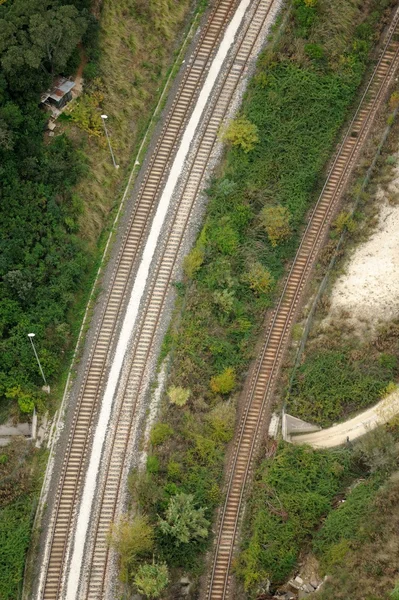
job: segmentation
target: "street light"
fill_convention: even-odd
[[[103,123],[104,129],[108,144],[114,166],[117,170],[119,167],[118,163],[117,165],[116,163],[110,140],[106,126],[106,121],[108,118],[108,116],[102,113],[101,118]]]
[[[35,337],[35,333],[29,333],[27,334],[30,340],[33,350],[34,353],[39,367],[41,375],[45,384],[46,389],[47,393],[50,393],[50,387],[47,382],[40,362],[36,349],[34,344],[33,339]]]

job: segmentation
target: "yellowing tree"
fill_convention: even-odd
[[[230,122],[228,126],[222,134],[222,139],[229,142],[234,146],[238,146],[246,153],[252,151],[259,139],[257,126],[247,119],[246,117],[242,116]]]
[[[282,241],[289,237],[291,233],[290,220],[291,216],[287,208],[280,205],[266,207],[261,211],[260,215],[262,223],[266,230],[269,240],[273,247],[277,246]]]

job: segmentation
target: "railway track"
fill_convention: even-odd
[[[225,502],[219,514],[213,558],[206,593],[206,600],[224,600],[228,597],[231,583],[231,563],[237,540],[238,531],[243,511],[246,487],[250,477],[254,457],[264,430],[267,408],[271,405],[273,392],[300,299],[335,212],[360,153],[363,144],[369,132],[379,107],[384,99],[399,65],[399,8],[387,33],[383,50],[356,112],[329,172],[325,184],[311,216],[285,283],[277,306],[270,318],[263,346],[251,374],[244,401],[244,407],[236,433],[235,443],[228,467]]]
[[[224,74],[217,93],[214,97],[194,152],[189,161],[189,165],[179,192],[173,216],[164,239],[161,257],[152,275],[148,289],[146,307],[136,332],[133,346],[130,351],[131,363],[129,374],[123,390],[119,393],[120,401],[116,408],[117,424],[108,442],[109,447],[105,454],[104,472],[98,489],[99,505],[93,517],[93,530],[88,552],[90,569],[83,581],[79,598],[90,600],[108,597],[106,584],[111,580],[106,576],[111,553],[108,541],[110,524],[115,521],[123,487],[129,467],[128,455],[133,443],[133,437],[138,398],[144,395],[147,386],[146,367],[150,361],[156,335],[159,329],[170,289],[176,270],[177,262],[198,195],[205,183],[208,163],[215,148],[220,127],[227,115],[243,74],[253,56],[253,51],[276,3],[270,0],[257,0],[253,4],[251,17],[241,33],[241,39],[230,65]]]
[[[43,591],[40,597],[44,600],[54,600],[60,597],[65,574],[64,569],[87,457],[93,425],[108,369],[111,353],[126,301],[139,254],[142,249],[143,243],[178,142],[225,29],[233,13],[237,0],[218,0],[204,27],[169,112],[146,171],[116,262],[102,314],[99,320],[76,406],[63,464],[50,526],[49,552],[46,564]]]
[[[186,70],[145,174],[113,272],[103,311],[97,328],[76,406],[49,528],[50,532],[43,583],[38,596],[44,600],[61,599],[65,593],[66,570],[83,482],[99,400],[103,391],[114,344],[137,264],[137,259],[142,249],[148,226],[157,204],[180,137],[225,29],[236,6],[235,0],[220,0],[213,9]],[[118,417],[114,435],[109,438],[103,487],[99,490],[100,508],[93,523],[94,541],[90,549],[90,568],[83,581],[78,598],[103,599],[109,558],[107,539],[110,525],[115,516],[121,491],[122,474],[126,466],[126,450],[129,446],[138,396],[142,390],[147,362],[170,288],[177,257],[184,239],[192,209],[204,180],[207,163],[215,145],[220,126],[229,110],[231,101],[270,11],[277,2],[272,0],[257,0],[239,46],[208,114],[208,120],[186,178],[185,187],[175,211],[161,257],[151,281],[151,288],[134,344],[131,367],[127,384],[123,394],[123,402],[115,407]]]

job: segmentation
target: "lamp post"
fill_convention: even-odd
[[[115,159],[110,140],[108,132],[106,126],[106,121],[108,118],[108,116],[102,113],[101,118],[103,123],[104,129],[108,144],[114,166],[117,170],[119,167],[118,163],[117,165]]]
[[[47,391],[47,393],[50,393],[50,387],[47,382],[40,361],[34,344],[33,339],[35,337],[35,333],[29,333],[27,334],[30,340],[39,368],[42,377],[45,384],[45,391]]]

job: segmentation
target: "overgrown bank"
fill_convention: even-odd
[[[243,546],[236,567],[236,572],[242,581],[246,594],[253,598],[268,590],[272,593],[285,590],[289,577],[300,568],[299,558],[303,567],[311,555],[317,562],[320,579],[327,574],[331,577],[317,594],[317,599],[350,598],[354,600],[365,598],[386,599],[395,587],[399,574],[395,558],[397,544],[393,540],[395,527],[392,520],[398,501],[397,469],[398,451],[397,443],[398,435],[397,424],[367,434],[358,444],[334,451],[317,451],[305,446],[292,446],[281,443],[272,459],[263,460],[256,474],[254,488],[246,517]],[[392,552],[388,547],[393,542]]]
[[[203,570],[201,552],[205,549],[214,509],[221,500],[222,469],[227,445],[233,434],[237,392],[252,357],[256,338],[266,310],[273,300],[273,291],[297,245],[304,216],[317,192],[323,169],[364,74],[370,50],[380,31],[382,12],[392,3],[369,3],[366,11],[360,2],[342,1],[332,7],[329,2],[297,0],[293,5],[283,35],[277,36],[258,62],[258,67],[245,98],[240,116],[224,134],[231,144],[219,176],[211,185],[206,220],[195,247],[185,261],[185,280],[177,285],[179,296],[176,320],[165,340],[164,353],[171,352],[171,370],[168,391],[163,400],[160,423],[155,426],[151,436],[152,447],[145,473],[132,476],[131,489],[135,507],[142,516],[124,523],[122,531],[115,530],[115,543],[121,553],[123,580],[141,590],[137,574],[155,552],[155,568],[164,569],[166,561],[173,581],[182,570],[196,576]],[[152,541],[144,548],[133,547],[138,518],[143,518]]]

